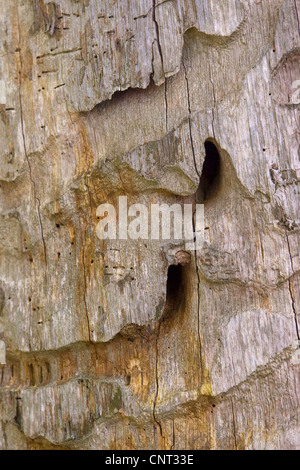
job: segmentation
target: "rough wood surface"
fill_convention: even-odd
[[[300,449],[300,365],[299,332],[300,296],[300,212],[299,197],[300,177],[299,104],[293,104],[293,82],[300,79],[300,0],[56,0],[0,0],[0,339],[6,345],[6,365],[0,365],[0,449]],[[206,241],[201,251],[189,259],[171,244],[160,241],[100,241],[96,235],[96,208],[105,201],[115,204],[119,195],[126,195],[129,202],[185,202],[194,195],[199,183],[207,139],[216,145],[222,164],[218,184],[205,204]],[[167,298],[168,267],[182,262],[181,289],[170,302]]]

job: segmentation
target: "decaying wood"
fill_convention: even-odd
[[[299,186],[300,178],[299,105],[293,103],[293,83],[300,78],[300,0],[56,0],[1,0],[0,58],[0,339],[6,345],[6,365],[0,365],[0,449],[295,449],[300,447],[299,396],[300,382],[299,315],[300,311]],[[159,241],[100,241],[96,235],[96,210],[100,203],[117,203],[118,195],[126,195],[129,203],[170,203],[194,200],[201,176],[207,141],[214,143],[220,154],[220,175],[205,202],[205,244],[199,253],[185,253],[182,247]],[[167,292],[169,265],[177,265],[181,284]]]

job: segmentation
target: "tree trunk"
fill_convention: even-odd
[[[300,178],[299,113],[300,93],[300,0],[55,0],[1,0],[0,115],[0,363],[0,449],[300,449],[300,415],[299,411],[300,367],[299,317],[300,309],[299,187]],[[181,239],[100,239],[96,230],[102,215],[96,209],[103,203],[118,209],[119,196],[127,196],[127,204],[189,204],[204,203],[205,242],[198,251],[188,250]]]

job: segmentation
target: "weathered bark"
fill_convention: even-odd
[[[300,173],[299,106],[292,101],[294,80],[300,80],[300,0],[104,0],[0,0],[0,117],[0,339],[6,344],[6,365],[0,366],[0,449],[64,448],[133,449],[290,449],[300,448],[299,397],[300,378],[299,319],[300,308],[299,189]],[[96,207],[105,202],[116,204],[119,195],[126,195],[129,203],[194,201],[205,158],[205,142],[212,142],[220,155],[220,173],[205,202],[206,241],[200,253],[180,254],[180,246],[162,241],[100,241],[96,235]],[[183,264],[174,281],[167,282],[169,265]]]

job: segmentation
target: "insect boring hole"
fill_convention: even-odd
[[[177,265],[173,265],[169,266],[168,270],[167,281],[167,288],[166,297],[165,312],[170,313],[178,309],[184,300],[185,294],[185,270],[186,268],[179,264]]]
[[[197,193],[197,198],[199,203],[203,203],[209,200],[217,191],[219,187],[220,183],[220,177],[221,161],[219,152],[216,146],[210,141],[206,141],[204,145],[205,149],[205,159],[203,164],[199,187]]]

